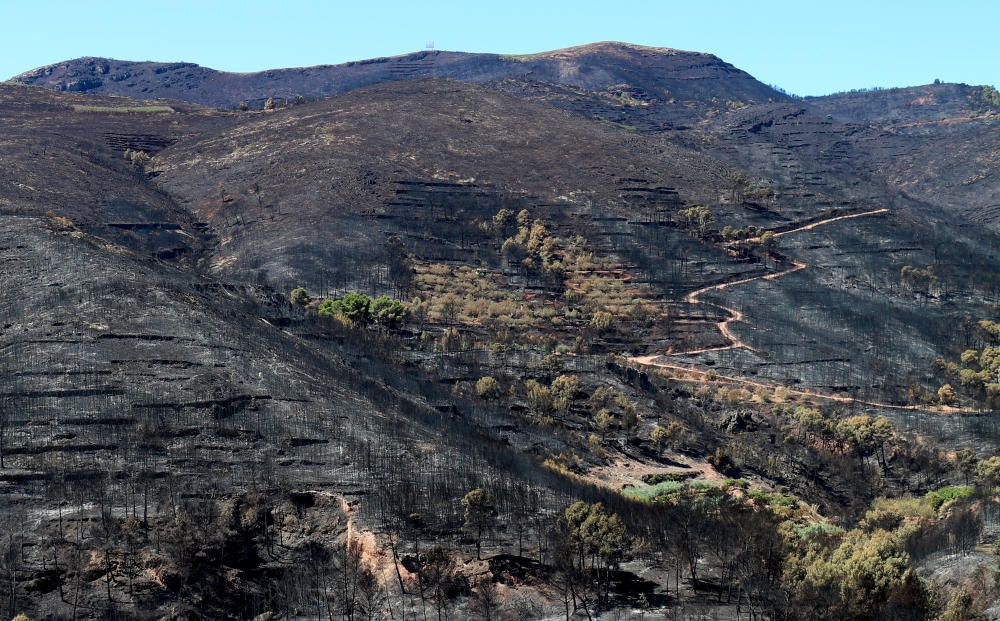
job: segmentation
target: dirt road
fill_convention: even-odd
[[[719,304],[701,301],[701,296],[712,291],[720,291],[759,280],[775,280],[807,268],[808,264],[793,260],[792,267],[773,273],[738,279],[698,289],[686,295],[684,301],[691,304],[707,304],[727,312],[728,318],[716,324],[721,334],[729,341],[728,345],[661,354],[627,357],[628,362],[640,365],[684,372],[693,377],[693,381],[704,383],[721,380],[734,383],[773,390],[781,385],[740,378],[715,374],[709,380],[709,372],[689,365],[683,365],[660,360],[669,356],[689,356],[709,352],[741,348],[755,351],[752,347],[733,334],[730,328],[732,322],[744,320],[742,311]],[[908,406],[868,401],[853,397],[827,394],[816,391],[785,388],[789,394],[841,403],[862,405],[880,408],[916,411],[934,411],[940,413],[971,413],[969,411],[946,407],[932,408],[921,406]],[[878,215],[888,213],[888,209],[882,208],[859,213],[833,217],[775,234],[778,237],[811,230],[844,220]],[[760,243],[760,237],[734,243]]]

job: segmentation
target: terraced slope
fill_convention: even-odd
[[[268,278],[287,283],[346,285],[350,273],[376,260],[387,234],[402,234],[410,244],[411,236],[436,235],[437,253],[461,252],[463,234],[472,242],[478,235],[473,219],[490,219],[506,201],[537,207],[565,222],[599,212],[621,216],[632,210],[624,196],[653,195],[647,209],[715,201],[727,185],[727,167],[686,148],[655,142],[614,128],[597,125],[576,116],[479,87],[448,80],[425,80],[383,85],[268,114],[252,114],[231,130],[174,145],[158,154],[151,167],[159,186],[221,235],[212,262],[218,273],[245,274],[250,270],[264,270]],[[469,193],[467,201],[455,197],[436,207],[409,198],[414,192],[450,188]],[[417,233],[413,218],[428,229]],[[493,196],[479,202],[477,194]]]

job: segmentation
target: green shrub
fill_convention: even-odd
[[[654,485],[666,481],[682,482],[695,477],[699,474],[695,472],[669,472],[667,473],[653,473],[642,475],[641,480],[648,485]]]
[[[172,107],[159,105],[141,106],[110,106],[88,105],[72,105],[73,111],[78,112],[124,113],[172,113],[176,111]]]
[[[973,486],[948,486],[927,493],[926,498],[932,508],[937,512],[945,503],[956,500],[967,498],[973,494]]]
[[[622,493],[629,497],[644,500],[654,500],[659,497],[676,492],[685,487],[684,483],[677,481],[671,481],[667,480],[659,483],[655,485],[638,488],[633,487],[623,489]]]
[[[149,164],[152,158],[146,151],[127,149],[124,155],[125,159],[129,161],[131,165],[137,168],[142,168]]]
[[[748,495],[755,504],[772,507],[794,507],[797,503],[796,499],[793,497],[761,490],[750,490]]]
[[[801,539],[807,540],[820,537],[833,537],[844,533],[843,529],[837,526],[825,523],[813,522],[801,526],[797,526],[793,529],[796,535]]]

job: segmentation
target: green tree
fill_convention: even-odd
[[[1000,340],[1000,323],[989,320],[980,320],[977,325],[978,329],[986,335],[988,339],[995,340]]]
[[[708,207],[702,206],[696,206],[685,209],[680,212],[681,221],[684,227],[693,235],[703,238],[707,237],[710,231],[711,224],[714,222],[714,217]]]
[[[981,618],[974,606],[974,601],[970,592],[966,588],[961,588],[953,594],[942,614],[938,617],[938,621],[970,621]]]
[[[968,349],[963,351],[960,357],[961,362],[966,365],[971,366],[977,366],[979,361],[980,353],[977,349]]]
[[[760,237],[760,246],[764,253],[769,255],[773,253],[777,250],[778,242],[778,236],[772,231],[765,231]]]
[[[836,425],[836,435],[844,444],[853,449],[862,461],[868,457],[874,455],[883,468],[887,469],[887,462],[884,451],[884,445],[894,436],[894,430],[890,422],[885,417],[881,416],[875,418],[865,415],[847,417]]]
[[[376,324],[387,330],[392,330],[397,329],[403,325],[408,315],[408,308],[401,302],[393,299],[386,295],[382,295],[370,302],[370,314]]]
[[[462,499],[461,503],[464,509],[464,516],[465,526],[476,538],[477,559],[481,559],[481,546],[483,535],[495,526],[497,514],[492,497],[487,491],[477,488],[467,493]]]
[[[371,298],[363,293],[353,292],[347,294],[341,298],[332,300],[324,300],[319,307],[319,313],[323,315],[339,317],[360,328],[367,326],[371,320]]]
[[[553,380],[550,389],[553,399],[553,404],[556,409],[562,412],[568,411],[575,394],[580,389],[580,379],[575,375],[561,375]]]
[[[535,380],[527,380],[526,385],[527,398],[530,404],[535,413],[540,414],[546,414],[552,411],[553,405],[553,398],[551,389]]]
[[[510,209],[502,208],[492,217],[492,227],[495,234],[500,237],[507,236],[515,222],[515,215]]]
[[[881,613],[898,592],[916,579],[908,568],[909,556],[901,550],[892,534],[882,529],[871,533],[852,531],[844,536],[839,546],[827,557],[821,549],[811,549],[802,557],[793,557],[786,572],[794,585],[799,604],[811,613],[802,616],[809,618],[856,620],[882,618]]]
[[[602,438],[602,440],[614,423],[614,416],[606,409],[600,409],[594,419],[594,424],[600,433]]]
[[[579,500],[566,508],[560,521],[568,534],[574,548],[579,571],[584,571],[587,555],[592,557],[591,567],[597,572],[599,597],[604,593],[606,597],[610,583],[610,570],[616,566],[631,547],[631,543],[623,524],[617,514],[607,514],[602,503],[589,504]],[[599,566],[594,563],[598,560],[602,561]]]
[[[531,216],[530,212],[526,209],[522,209],[517,215],[516,220],[518,225],[522,227],[527,227],[531,222]]]

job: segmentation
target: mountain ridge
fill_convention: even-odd
[[[648,91],[650,96],[667,98],[674,95],[688,99],[684,80],[699,82],[707,78],[726,78],[728,91],[753,100],[781,99],[785,96],[711,54],[612,42],[602,42],[525,55],[427,50],[394,56],[358,60],[337,64],[236,73],[221,71],[187,62],[126,61],[96,57],[84,57],[43,66],[12,77],[11,82],[44,86],[61,91],[124,95],[141,98],[167,97],[221,107],[238,107],[243,101],[260,107],[267,98],[323,97],[382,82],[417,77],[448,77],[473,82],[487,82],[511,77],[549,80],[589,88],[607,88],[627,81]],[[637,70],[637,57],[651,70]],[[710,96],[723,96],[722,90],[714,89]]]

